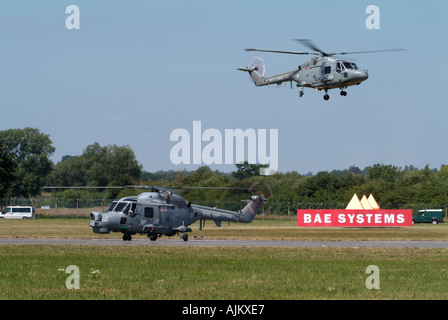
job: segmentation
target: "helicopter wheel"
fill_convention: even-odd
[[[132,239],[132,238],[131,234],[123,234],[123,238],[122,236],[123,241],[131,241]]]
[[[151,234],[149,235],[148,236],[151,241],[156,241],[157,239],[157,234]]]
[[[304,93],[303,91],[299,91],[299,97],[301,97],[305,94]]]
[[[340,94],[342,96],[346,96],[347,94],[347,92],[345,91],[341,91]]]
[[[181,235],[181,237],[184,241],[188,241],[188,234],[184,233]]]
[[[327,94],[326,94],[323,96],[324,100],[329,100],[330,96]]]

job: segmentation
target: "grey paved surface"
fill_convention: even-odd
[[[345,247],[349,248],[364,247],[385,247],[404,248],[408,247],[431,248],[448,248],[448,241],[294,241],[262,240],[225,240],[203,239],[191,239],[186,242],[176,237],[172,238],[159,239],[154,242],[147,239],[134,239],[130,242],[119,239],[76,239],[34,238],[0,238],[0,244],[38,244],[55,245],[59,244],[70,245],[134,245],[159,246],[233,246],[240,247],[244,246],[249,247]]]

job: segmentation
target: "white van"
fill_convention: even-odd
[[[35,211],[33,207],[27,206],[7,206],[0,214],[0,219],[34,219],[35,217]]]

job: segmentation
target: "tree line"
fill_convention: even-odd
[[[60,162],[55,164],[49,159],[55,150],[49,136],[34,128],[0,130],[0,198],[19,197],[34,197],[41,194],[44,185],[61,186],[114,186],[137,185],[220,187],[226,187],[230,189],[186,189],[181,191],[182,195],[190,201],[212,202],[227,201],[239,201],[245,196],[261,192],[272,202],[301,204],[314,203],[321,203],[327,207],[337,203],[347,203],[353,195],[373,194],[378,203],[392,208],[418,204],[445,206],[448,202],[448,165],[443,165],[438,169],[431,169],[428,165],[421,169],[411,166],[399,167],[386,164],[374,164],[363,169],[353,166],[343,170],[326,171],[303,175],[295,171],[265,176],[258,175],[261,165],[237,164],[234,172],[225,173],[203,166],[194,171],[178,170],[151,172],[144,171],[130,147],[113,145],[103,146],[96,142],[86,147],[81,155],[65,155]],[[142,192],[131,189],[95,189],[81,190],[77,189],[59,190],[51,193],[60,199],[111,199]]]

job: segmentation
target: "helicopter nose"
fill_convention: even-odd
[[[98,212],[91,212],[90,218],[91,216],[91,220],[89,223],[90,227],[92,227],[94,233],[101,233],[105,234],[110,232],[110,230],[108,226],[107,225],[107,221],[103,221],[102,216],[102,214]]]
[[[100,221],[102,220],[102,216],[101,213],[97,212],[91,212],[90,216],[91,218],[91,220],[96,221]]]
[[[357,82],[360,83],[368,79],[368,75],[367,70],[362,70],[364,71],[359,70],[355,70],[352,74],[352,79]]]
[[[367,70],[363,70],[363,78],[362,76],[363,80],[363,81],[368,79],[368,74]]]

